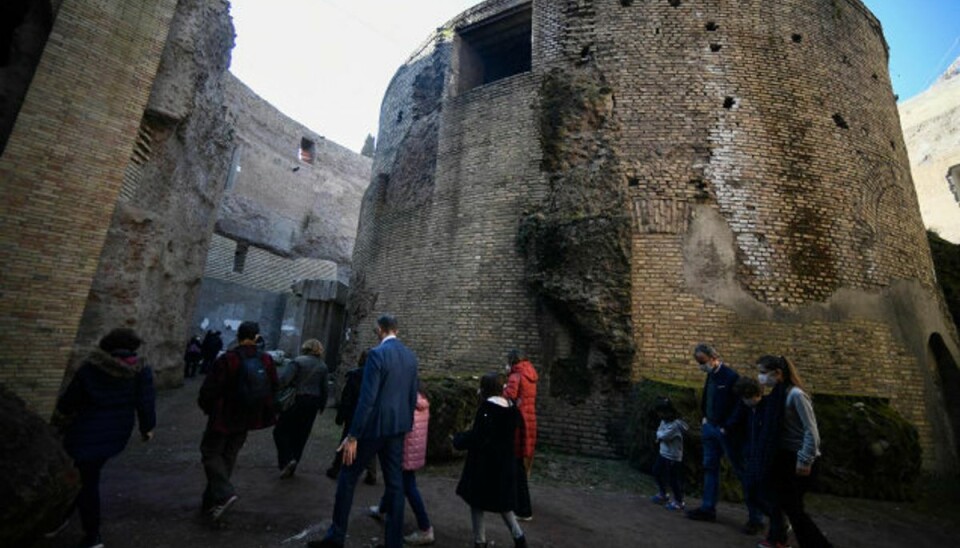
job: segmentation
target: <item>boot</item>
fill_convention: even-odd
[[[521,535],[521,536],[514,539],[514,548],[527,548],[527,543],[525,537],[525,535]]]

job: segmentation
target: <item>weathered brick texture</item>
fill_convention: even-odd
[[[0,382],[8,385],[42,414],[50,411],[59,387],[123,177],[161,55],[176,1],[105,0],[97,2],[64,0],[0,163],[0,182],[4,198],[0,207],[0,258],[5,270],[0,282],[0,340],[7,349],[0,361]]]
[[[508,347],[526,348],[541,372],[541,441],[574,450],[609,456],[617,451],[628,382],[650,377],[689,383],[703,382],[689,354],[697,341],[715,342],[731,364],[752,375],[752,361],[765,352],[793,356],[813,391],[882,396],[919,428],[927,468],[946,469],[957,464],[927,341],[939,332],[957,356],[956,332],[946,319],[918,209],[887,69],[887,48],[877,21],[858,0],[732,0],[619,2],[611,0],[532,1],[532,71],[459,92],[461,29],[523,5],[515,0],[495,0],[481,4],[448,23],[396,73],[384,99],[372,181],[364,199],[354,257],[349,356],[372,341],[372,319],[387,311],[400,315],[401,334],[419,354],[425,368],[477,373],[499,367]],[[609,260],[611,248],[629,260],[629,275],[591,270],[565,252],[597,237],[597,260]],[[555,254],[530,263],[530,249],[521,248],[527,222],[566,230],[553,242]],[[605,287],[627,288],[631,346],[619,343],[622,323]],[[544,267],[582,271],[580,290],[569,277],[558,282],[570,295],[545,292]],[[611,196],[605,182],[619,188],[623,203],[596,203]],[[614,228],[624,218],[632,228],[626,240]],[[565,89],[570,98],[544,96],[552,89]],[[544,85],[566,77],[569,87]],[[539,234],[540,252],[551,234]]]

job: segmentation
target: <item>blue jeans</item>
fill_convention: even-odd
[[[388,514],[386,518],[386,536],[385,543],[388,548],[401,548],[403,544],[403,524],[404,502],[401,465],[404,433],[380,438],[358,440],[356,457],[353,463],[342,467],[338,478],[332,524],[324,537],[342,546],[346,537],[350,510],[352,505],[355,487],[368,462],[375,456],[379,457],[385,487],[384,500],[390,509],[399,509]]]
[[[704,487],[701,508],[708,511],[715,511],[719,490],[720,459],[726,455],[739,479],[743,477],[742,459],[740,457],[740,452],[729,444],[725,436],[721,433],[719,428],[708,422],[702,425],[703,464],[704,472]],[[759,503],[753,495],[753,491],[744,489],[745,501],[748,511],[750,523],[763,523],[763,515]]]
[[[424,531],[430,529],[431,525],[420,493],[417,487],[416,480],[415,471],[409,470],[402,471],[403,490],[404,494],[412,509],[416,517],[417,523],[419,530]],[[381,514],[390,514],[389,505],[385,494],[381,499],[379,509]]]

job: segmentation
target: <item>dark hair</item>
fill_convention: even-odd
[[[251,340],[255,340],[260,331],[260,327],[258,323],[254,321],[243,321],[239,326],[237,332],[237,341]]]
[[[654,407],[655,412],[664,420],[671,421],[677,419],[679,414],[669,398],[667,397],[658,397]]]
[[[515,349],[511,349],[507,354],[507,360],[509,365],[513,365],[527,359],[527,355],[523,352],[519,350]]]
[[[395,316],[388,314],[384,314],[379,317],[376,322],[380,329],[385,332],[390,333],[396,332],[398,329],[398,322]]]
[[[757,361],[757,366],[766,371],[780,371],[782,374],[783,382],[789,386],[795,386],[805,391],[803,383],[794,364],[789,360],[783,356],[763,355]]]
[[[106,352],[110,353],[117,350],[124,350],[132,352],[136,351],[142,343],[142,341],[132,328],[115,328],[99,340],[99,348]]]
[[[747,376],[740,376],[733,387],[733,391],[736,396],[742,399],[756,397],[762,394],[762,391],[758,381],[755,378]]]
[[[505,383],[505,377],[502,373],[496,372],[490,372],[481,377],[480,382],[480,393],[479,397],[481,402],[492,396],[502,395],[503,387]]]
[[[693,354],[694,358],[698,354],[702,354],[710,358],[719,358],[719,353],[711,345],[704,343],[698,343],[694,349]]]
[[[363,367],[366,361],[368,353],[368,349],[363,349],[365,350],[362,350],[358,358],[357,366],[359,367]]]

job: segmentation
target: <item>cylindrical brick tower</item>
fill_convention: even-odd
[[[373,318],[388,310],[400,316],[402,335],[420,355],[424,369],[478,373],[501,365],[507,348],[528,350],[541,372],[541,440],[592,454],[614,454],[627,386],[642,378],[701,383],[689,353],[697,341],[713,342],[733,365],[743,368],[764,352],[793,356],[813,391],[882,397],[919,429],[927,469],[947,469],[956,464],[956,445],[936,376],[958,355],[957,332],[945,314],[920,216],[887,68],[887,47],[878,22],[859,0],[533,0],[490,0],[443,25],[397,72],[383,101],[372,183],[364,199],[354,257],[351,309],[352,349],[371,343]]]

